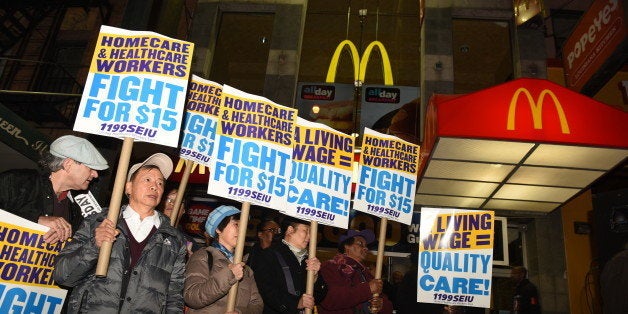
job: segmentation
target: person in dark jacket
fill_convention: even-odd
[[[283,240],[272,244],[269,248],[262,250],[253,266],[254,274],[257,286],[264,302],[264,313],[301,313],[305,308],[313,309],[315,304],[321,301],[326,293],[326,288],[322,277],[317,275],[321,264],[316,257],[308,258],[308,246],[310,239],[310,229],[309,222],[298,220],[287,216],[282,222],[282,228],[284,236]],[[308,269],[315,272],[314,295],[305,294]]]
[[[57,257],[53,277],[57,284],[73,288],[68,303],[68,313],[88,312],[93,313],[182,313],[184,306],[182,291],[183,291],[186,250],[184,238],[180,231],[171,226],[168,218],[160,212],[155,210],[161,199],[166,178],[172,173],[173,165],[169,157],[161,152],[148,157],[144,162],[133,165],[129,171],[125,188],[125,192],[129,199],[129,204],[122,206],[117,228],[111,220],[107,219],[106,212],[88,217],[77,232],[68,242]],[[95,266],[97,262],[100,248],[105,241],[113,243],[106,276],[101,278],[95,275]]]
[[[604,266],[600,278],[600,290],[603,303],[603,314],[613,314],[628,313],[628,299],[626,296],[626,287],[628,287],[628,240],[624,245],[623,249],[614,255]]]
[[[258,241],[252,246],[248,255],[247,263],[252,269],[257,261],[261,251],[271,246],[276,237],[281,236],[281,229],[278,223],[273,220],[269,219],[263,221],[257,225],[257,235]]]
[[[418,253],[416,250],[410,253],[410,259],[412,263],[410,269],[405,273],[397,291],[396,301],[397,299],[397,314],[435,313],[443,313],[443,304],[437,304],[417,302],[418,263]]]
[[[541,313],[538,292],[536,286],[527,279],[527,268],[521,266],[512,267],[510,276],[515,284],[515,292],[513,298],[513,308],[511,313],[522,314],[537,314]]]
[[[6,171],[0,174],[0,207],[18,216],[51,228],[44,236],[44,241],[49,243],[67,240],[77,228],[85,217],[103,210],[88,189],[91,182],[98,177],[98,171],[108,169],[108,163],[93,145],[86,139],[71,135],[66,135],[60,137],[51,143],[49,151],[45,152],[40,162],[41,172],[34,169],[18,169]]]

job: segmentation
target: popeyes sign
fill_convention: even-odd
[[[587,90],[585,94],[590,95],[594,92],[588,84],[593,84],[600,87],[602,82],[593,82],[592,77],[602,70],[606,70],[610,67],[621,65],[626,58],[625,52],[621,51],[626,48],[626,35],[627,35],[623,4],[621,0],[595,0],[574,30],[563,46],[563,57],[566,87],[579,92],[583,92],[583,88]]]

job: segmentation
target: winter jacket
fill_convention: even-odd
[[[319,272],[323,277],[328,287],[328,291],[327,295],[318,308],[318,313],[335,313],[340,314],[369,313],[365,311],[368,306],[367,302],[373,297],[368,282],[374,278],[369,269],[357,261],[344,254],[337,254],[334,258],[323,263]],[[392,304],[388,299],[386,295],[382,293],[383,301],[383,306],[379,314],[388,314],[392,313]]]
[[[95,268],[98,260],[99,250],[94,241],[94,230],[108,214],[105,212],[87,217],[81,227],[69,241],[57,257],[53,277],[58,285],[73,287],[68,304],[68,313],[183,313],[184,304],[182,297],[186,251],[183,235],[176,229],[170,225],[168,218],[158,211],[160,226],[147,240],[146,244],[134,268],[130,269],[130,253],[129,242],[130,232],[120,216],[117,226],[120,233],[113,244],[106,278],[95,277]],[[124,211],[125,205],[120,211]]]
[[[224,314],[227,308],[228,296],[231,287],[237,280],[228,266],[231,262],[226,258],[224,254],[214,247],[206,247],[206,248],[198,250],[191,256],[186,266],[185,276],[184,299],[189,308],[188,314],[201,313],[209,313]],[[253,314],[262,313],[263,307],[263,302],[259,293],[254,279],[253,272],[248,266],[245,266],[244,275],[238,286],[235,310],[241,313]],[[211,271],[208,262],[208,254],[211,254],[212,260]]]
[[[26,219],[37,223],[40,216],[44,216],[53,215],[54,205],[57,197],[53,189],[52,183],[49,178],[50,173],[42,173],[33,169],[17,169],[6,171],[0,174],[0,208]],[[88,211],[82,213],[80,208],[70,197],[69,216],[63,217],[72,225],[73,231],[77,230],[83,220],[83,218],[93,213]],[[76,195],[86,193],[89,191],[71,191],[71,194]]]
[[[255,279],[261,294],[264,301],[264,313],[298,313],[297,305],[301,296],[305,293],[307,276],[306,264],[305,259],[300,264],[295,255],[286,244],[279,242],[272,245],[268,248],[260,251],[254,264]],[[318,303],[325,295],[327,291],[325,283],[320,275],[314,285],[314,294],[315,302]],[[290,293],[284,272],[276,253],[280,255],[288,267],[294,290],[294,294]]]
[[[538,291],[535,285],[525,278],[516,284],[515,291],[515,298],[519,298],[519,306],[518,313],[525,314],[540,314],[541,312],[539,301]]]

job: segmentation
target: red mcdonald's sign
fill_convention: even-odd
[[[614,148],[628,148],[628,113],[604,104],[552,82],[540,79],[522,78],[466,95],[435,95],[431,97],[426,111],[425,136],[421,150],[421,174],[424,170],[425,161],[430,155],[438,138],[446,137],[561,144]]]

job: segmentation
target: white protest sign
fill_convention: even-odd
[[[213,147],[217,125],[222,91],[222,85],[199,77],[193,74],[187,95],[186,114],[183,129],[183,137],[180,147],[180,157],[206,166],[210,165],[210,159]]]
[[[128,138],[177,148],[179,136],[194,45],[189,42],[170,38],[153,32],[131,31],[102,25],[75,122],[74,130],[94,134],[119,138]]]
[[[65,243],[58,242],[49,244],[44,242],[43,236],[49,228],[35,223],[0,209],[0,273],[2,277],[0,284],[0,313],[60,313],[68,290],[57,287],[52,278],[56,257],[63,247]]]
[[[489,308],[492,276],[494,217],[494,212],[488,211],[436,208],[422,208],[421,213],[417,294],[417,301],[420,302]]]
[[[299,117],[295,135],[295,145],[293,153],[292,168],[288,198],[288,205],[284,213],[297,218],[314,221],[327,225],[347,229],[350,206],[352,169],[354,141],[353,137],[322,124],[308,121]]]
[[[412,217],[419,165],[419,146],[390,135],[384,134],[365,128],[359,165],[358,180],[354,197],[354,206],[356,210],[410,225]]]
[[[246,93],[224,84],[220,109],[218,130],[210,163],[211,171],[208,186],[208,194],[236,200],[279,210],[285,210],[287,199],[295,130],[297,110],[277,104],[263,97]]]

